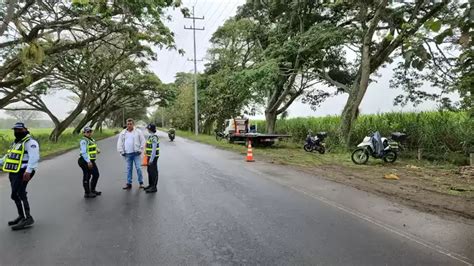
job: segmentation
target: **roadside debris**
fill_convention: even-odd
[[[388,174],[384,176],[385,179],[394,180],[399,180],[399,177],[397,175],[393,174]]]

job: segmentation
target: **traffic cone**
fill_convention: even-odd
[[[148,158],[145,154],[143,157],[142,164],[140,165],[144,166],[147,166],[148,164]]]
[[[248,147],[246,161],[249,162],[255,162],[254,158],[253,157],[253,153],[250,139],[248,142]]]

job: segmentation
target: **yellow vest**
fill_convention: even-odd
[[[82,138],[87,141],[87,145],[88,145],[87,149],[87,153],[91,161],[97,159],[97,145],[94,139],[84,138],[86,137]]]
[[[159,142],[159,138],[155,135],[150,135],[146,143],[146,147],[145,152],[146,156],[151,157],[152,153],[152,149],[153,139],[156,139],[157,143],[156,152],[155,156],[158,157],[159,157],[160,151]]]
[[[23,159],[25,152],[25,143],[30,140],[30,136],[26,136],[26,137],[22,139],[19,143],[14,143],[9,147],[11,148],[7,151],[7,155],[2,168],[2,171],[12,173],[17,173],[20,171],[22,163],[23,163]]]

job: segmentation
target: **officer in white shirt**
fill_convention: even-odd
[[[11,145],[6,155],[2,158],[0,158],[1,171],[9,173],[9,178],[11,185],[11,199],[15,202],[19,216],[15,219],[7,223],[13,230],[20,230],[31,226],[34,224],[34,220],[30,213],[30,208],[26,190],[28,183],[34,175],[40,159],[39,146],[38,142],[31,137],[29,132],[24,123],[18,121],[13,127],[15,139]]]

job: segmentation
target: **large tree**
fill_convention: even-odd
[[[203,124],[203,130],[209,133],[214,126],[215,121],[219,125],[223,123],[224,119],[230,118],[240,114],[257,97],[252,91],[253,76],[247,74],[244,70],[252,69],[262,52],[258,47],[255,41],[255,37],[257,24],[249,19],[239,19],[241,20],[230,19],[214,33],[211,39],[211,47],[208,52],[208,58],[210,61],[206,66],[205,72],[200,76],[199,89],[199,108]]]
[[[410,102],[416,105],[426,99],[438,101],[443,108],[467,110],[474,117],[474,67],[474,52],[472,38],[474,34],[472,18],[474,14],[473,4],[467,3],[458,5],[452,4],[448,6],[449,11],[439,18],[429,20],[424,26],[426,34],[419,34],[408,43],[402,47],[403,60],[399,63],[392,81],[392,86],[406,92],[395,99],[395,103],[404,105]],[[427,82],[438,89],[439,92],[427,91],[421,86]],[[459,103],[452,102],[448,95],[452,93],[457,93],[460,97]]]
[[[81,49],[93,42],[97,42],[113,34],[119,33],[133,35],[136,39],[160,46],[173,47],[173,35],[164,24],[163,9],[172,6],[178,6],[180,1],[103,1],[75,0],[71,2],[63,1],[41,1],[30,0],[26,1],[20,1],[12,7],[11,3],[17,1],[8,1],[7,14],[9,15],[0,28],[7,27],[1,36],[0,47],[0,56],[2,56],[0,67],[0,109],[11,103],[13,99],[31,84],[44,77],[30,72],[36,67],[42,64],[47,57],[74,49]]]
[[[314,35],[309,31],[314,24],[328,19],[315,11],[322,8],[322,4],[314,1],[306,1],[288,2],[276,1],[270,4],[266,4],[259,1],[249,2],[241,8],[235,18],[229,21],[216,33],[213,39],[218,48],[210,51],[218,55],[210,65],[209,72],[213,70],[212,65],[219,66],[218,71],[212,74],[208,87],[214,90],[220,85],[228,90],[216,90],[223,93],[223,97],[232,97],[231,100],[240,101],[240,105],[228,101],[232,113],[240,112],[242,107],[248,105],[250,97],[252,103],[264,105],[268,133],[274,132],[277,116],[284,113],[293,103],[296,99],[310,91],[316,103],[330,95],[314,89],[314,85],[320,81],[319,77],[311,69],[316,65],[326,64],[326,60],[341,61],[343,54],[335,52],[332,48],[339,40],[334,33],[331,37]]]
[[[100,126],[110,113],[122,108],[147,107],[154,101],[168,97],[162,89],[160,80],[146,69],[147,64],[144,60],[153,56],[151,49],[142,45],[135,39],[119,35],[112,37],[105,42],[94,43],[82,49],[69,51],[58,56],[50,57],[39,69],[51,67],[55,69],[45,78],[20,93],[18,99],[28,104],[35,110],[46,113],[54,123],[55,127],[50,136],[51,140],[56,141],[66,128],[70,126],[82,112],[86,112],[73,131],[77,134],[84,125],[96,125]],[[61,121],[42,100],[44,95],[58,90],[66,90],[74,95],[76,105],[70,113]]]
[[[327,11],[339,20],[332,23],[336,28],[350,32],[340,49],[351,49],[355,55],[353,60],[348,60],[355,70],[349,84],[336,84],[339,88],[348,93],[348,98],[343,110],[340,129],[343,141],[349,145],[354,122],[357,117],[359,108],[374,74],[385,64],[392,62],[402,47],[419,34],[425,23],[445,12],[449,1],[431,1],[417,0],[413,2],[393,3],[387,0],[366,0],[362,1],[340,1],[327,6]],[[321,76],[330,83],[335,84],[328,76]]]

